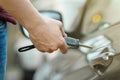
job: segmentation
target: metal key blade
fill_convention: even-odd
[[[93,47],[91,46],[86,45],[81,43],[79,43],[79,46],[84,47],[91,49],[93,49]]]

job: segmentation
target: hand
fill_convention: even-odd
[[[48,52],[50,53],[58,49],[60,49],[62,53],[66,53],[67,51],[67,46],[63,37],[64,36],[67,34],[63,31],[62,27],[62,23],[59,21],[48,18],[43,18],[43,22],[41,22],[43,23],[39,22],[32,26],[33,25],[31,25],[33,28],[29,30],[28,28],[29,35],[30,33],[30,38],[36,48],[40,51],[44,52]]]
[[[58,49],[60,49],[62,53],[65,53],[67,51],[67,47],[63,37],[65,34],[62,28],[62,23],[56,20],[51,19],[47,18],[43,18],[40,14],[36,8],[34,8],[34,7],[29,0],[0,0],[0,6],[8,12],[22,25],[26,28],[30,35],[30,38],[36,48],[41,51],[46,52],[52,52]]]

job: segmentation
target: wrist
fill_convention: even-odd
[[[34,16],[30,16],[32,17],[27,20],[25,20],[23,24],[24,24],[24,26],[28,31],[29,32],[33,30],[37,29],[37,27],[42,27],[40,26],[44,25],[45,21],[44,20],[40,14]]]

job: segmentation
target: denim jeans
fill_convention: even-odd
[[[5,73],[6,69],[6,65],[7,59],[6,61],[7,57],[7,35],[6,22],[1,20],[0,21],[0,80],[4,80]]]

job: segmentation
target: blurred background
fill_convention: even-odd
[[[89,61],[86,56],[88,54],[83,54],[85,53],[80,50],[82,49],[69,49],[67,53],[68,54],[62,55],[59,50],[56,51],[52,53],[54,54],[43,53],[36,50],[38,49],[29,50],[31,51],[21,52],[21,53],[17,51],[18,49],[19,48],[28,45],[32,44],[30,40],[28,38],[24,37],[26,36],[22,33],[19,22],[17,25],[13,25],[9,23],[8,24],[8,59],[6,76],[6,80],[74,80],[72,79],[79,80],[112,80],[115,78],[117,79],[115,80],[119,80],[120,77],[119,72],[119,67],[120,65],[119,60],[119,56],[116,57],[114,61],[115,61],[108,71],[108,74],[107,74],[102,77],[100,77],[96,78],[96,74],[94,70],[89,65]],[[118,42],[113,43],[112,47],[119,53],[119,42],[119,37],[120,35],[118,34],[120,29],[117,28],[119,28],[120,14],[120,8],[119,10],[120,4],[120,0],[31,0],[31,2],[36,9],[40,11],[43,10],[50,10],[59,12],[62,16],[63,23],[64,25],[63,27],[65,31],[68,35],[69,36],[77,38],[84,42],[84,40],[89,40],[91,35],[97,35],[97,34],[101,35],[102,32],[108,35],[112,40],[116,41]],[[109,27],[113,26],[113,24],[118,24],[110,29]],[[117,69],[113,70],[116,66]],[[109,35],[109,33],[114,33],[112,34]],[[89,53],[89,52],[90,51],[86,52]]]

